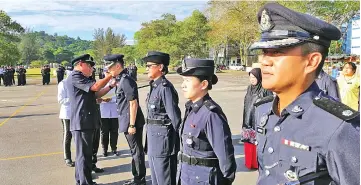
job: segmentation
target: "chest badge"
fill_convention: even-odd
[[[151,105],[150,108],[153,109],[155,108],[155,105]]]
[[[186,138],[186,143],[190,145],[193,143],[193,140],[189,138],[187,140]]]
[[[292,141],[285,139],[283,139],[282,142],[282,144],[295,148],[302,150],[309,151],[311,150],[311,147],[306,145],[303,145],[303,144]]]

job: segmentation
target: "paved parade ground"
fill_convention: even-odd
[[[16,86],[8,87],[0,86],[0,185],[71,185],[75,184],[74,175],[74,168],[66,166],[63,159],[62,144],[62,128],[61,123],[58,117],[60,105],[57,102],[57,90],[56,79],[52,79],[51,84],[43,87],[40,79],[28,79],[29,86]],[[233,136],[233,143],[236,150],[237,171],[235,185],[254,185],[258,174],[257,171],[250,171],[244,167],[244,159],[243,146],[240,142],[241,118],[243,111],[243,100],[248,83],[248,77],[246,72],[234,72],[230,73],[218,73],[219,81],[210,92],[211,97],[222,107],[228,119]],[[105,173],[93,174],[95,181],[100,184],[116,185],[132,178],[130,166],[131,156],[124,135],[120,134],[118,142],[118,150],[121,155],[116,157],[111,156],[106,158],[102,157],[102,150],[100,145],[98,156],[98,167],[104,168]],[[178,90],[180,101],[179,105],[183,114],[185,101],[180,88],[182,79],[180,75],[170,74],[168,78]],[[146,114],[145,103],[145,97],[150,88],[143,88],[139,90],[140,96],[140,103],[143,110]],[[138,86],[147,84],[146,75],[139,75]],[[151,185],[149,167],[147,162],[147,184]],[[74,143],[72,143],[72,157],[75,161]]]

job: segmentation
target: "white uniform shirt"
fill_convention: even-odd
[[[4,69],[0,67],[0,74],[4,74]]]
[[[58,102],[61,106],[60,109],[59,118],[62,119],[70,119],[70,104],[69,100],[68,91],[66,87],[66,83],[67,79],[63,79],[58,85]]]
[[[115,93],[115,88],[112,88],[107,94],[103,96],[103,98],[110,97],[111,97],[111,100],[108,102],[102,102],[100,105],[101,118],[118,118],[117,107]],[[109,84],[105,86],[106,89]]]

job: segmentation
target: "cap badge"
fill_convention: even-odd
[[[266,10],[263,10],[262,12],[260,24],[260,28],[262,32],[268,31],[272,29],[274,27],[274,23],[271,20],[271,19]]]

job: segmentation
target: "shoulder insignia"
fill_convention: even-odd
[[[270,102],[274,100],[274,96],[273,95],[269,95],[271,96],[267,96],[259,99],[254,103],[254,107],[255,105],[256,107],[263,104]]]
[[[360,113],[359,112],[354,110],[348,106],[343,104],[340,102],[330,99],[323,97],[316,97],[313,101],[314,104],[322,109],[339,118],[345,121],[347,121],[353,119],[358,116],[359,116]]]
[[[167,86],[168,84],[167,80],[163,79],[162,80],[162,84],[163,86]]]
[[[217,107],[212,100],[206,100],[205,102],[204,100],[204,104],[210,111],[211,109],[211,111],[216,109]]]

